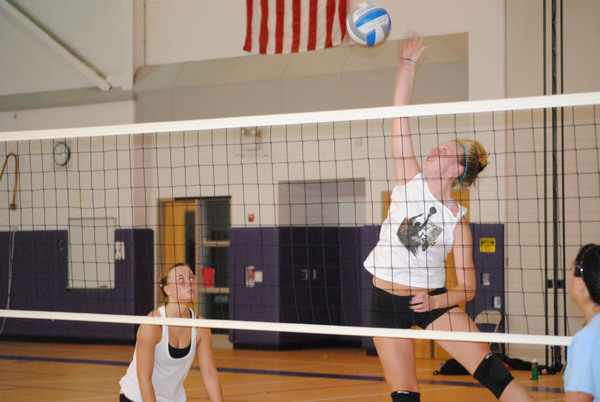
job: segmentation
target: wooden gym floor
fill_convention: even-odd
[[[272,351],[238,350],[219,346],[219,342],[215,342],[215,356],[226,401],[349,401],[390,401],[389,394],[377,357],[369,356],[361,349],[317,349],[293,351]],[[0,401],[118,401],[119,382],[133,354],[133,345],[94,345],[0,341]],[[469,376],[435,376],[431,373],[440,366],[441,359],[417,359],[418,374],[423,401],[478,401],[495,401],[495,397]],[[529,390],[537,401],[564,401],[561,374],[541,377],[536,381],[530,380],[531,374],[525,371],[513,371],[513,375]],[[197,365],[190,373],[185,383],[188,401],[208,401]]]

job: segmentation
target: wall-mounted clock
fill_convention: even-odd
[[[54,144],[53,155],[54,161],[56,165],[61,166],[66,166],[70,159],[71,155],[71,151],[69,146],[66,141],[61,141]]]

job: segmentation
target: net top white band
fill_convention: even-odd
[[[66,138],[75,138],[83,134],[88,137],[142,133],[158,133],[224,129],[251,127],[311,124],[405,117],[447,115],[505,111],[510,110],[526,110],[581,106],[600,104],[600,92],[585,93],[490,100],[438,103],[422,105],[399,106],[302,113],[296,113],[196,120],[159,122],[79,128],[12,131],[0,132],[0,141],[17,141],[39,139]]]
[[[163,318],[143,316],[77,313],[41,311],[9,310],[0,310],[0,317],[34,319],[96,322],[130,324],[144,324],[178,326],[192,326],[210,328],[264,331],[321,334],[353,336],[369,336],[402,338],[465,341],[474,342],[511,343],[537,345],[546,345],[569,346],[572,337],[566,336],[532,335],[471,332],[400,329],[304,324],[299,324],[207,319],[200,320],[179,318]]]

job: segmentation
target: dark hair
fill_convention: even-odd
[[[595,244],[587,244],[580,249],[575,259],[575,270],[573,275],[577,277],[582,277],[590,294],[592,301],[600,306],[600,246]]]

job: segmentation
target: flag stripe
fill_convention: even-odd
[[[345,24],[347,4],[347,0],[246,0],[247,14],[247,25],[245,42],[243,47],[245,51],[264,54],[286,53],[328,48],[341,44],[346,32]]]
[[[326,10],[326,37],[325,48],[333,47],[332,41],[332,37],[334,18],[336,7],[335,0],[328,0]]]
[[[346,33],[346,29],[347,7],[347,1],[340,1],[339,4],[338,9],[338,13],[340,32],[340,42],[345,37]]]
[[[308,30],[308,37],[307,50],[313,50],[316,48],[317,26],[317,22],[318,0],[310,0]]]
[[[246,38],[245,43],[243,49],[246,51],[250,52],[252,48],[252,30],[253,20],[253,0],[248,0],[246,1],[247,13],[247,23]]]
[[[269,38],[268,20],[269,14],[269,0],[261,0],[261,17],[260,28],[259,45],[259,49],[260,53],[266,53],[266,50]]]
[[[300,42],[301,24],[301,0],[293,0],[293,5],[292,9],[293,17],[293,42],[291,52],[295,53],[299,51]]]
[[[276,17],[275,40],[275,53],[280,53],[282,52],[284,36],[284,27],[285,5],[285,0],[277,0],[276,7]]]

